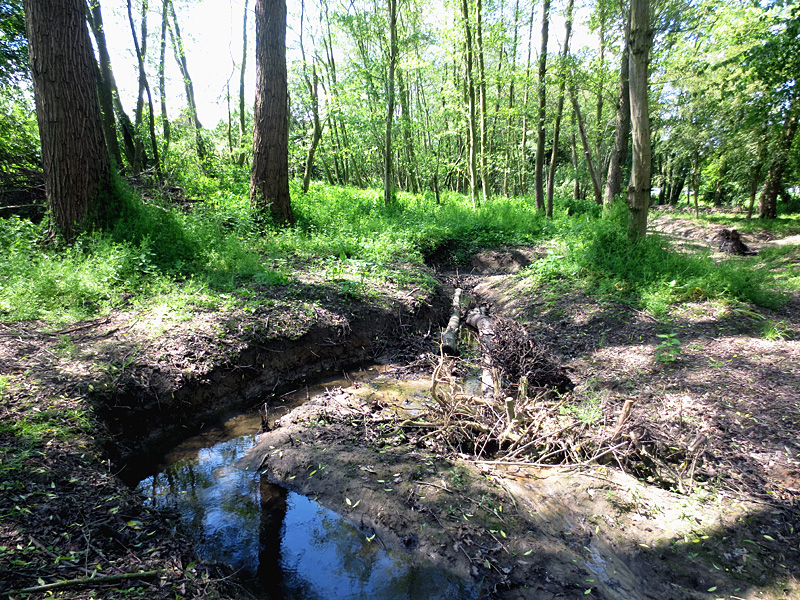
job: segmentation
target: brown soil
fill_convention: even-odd
[[[584,468],[482,462],[467,454],[441,455],[423,442],[424,433],[409,435],[397,427],[397,412],[386,399],[360,397],[357,389],[333,390],[286,415],[248,458],[251,468],[268,468],[276,479],[351,518],[384,545],[398,547],[480,583],[482,594],[497,598],[645,598],[681,600],[699,598],[800,598],[800,306],[797,296],[781,312],[701,300],[677,306],[665,323],[624,305],[592,299],[576,289],[565,298],[526,288],[509,273],[544,254],[531,249],[477,256],[473,274],[458,281],[484,302],[522,322],[559,357],[583,402],[600,406],[599,428],[613,428],[626,401],[632,401],[629,432],[683,450],[686,460],[670,463],[677,473],[670,483],[625,460]],[[269,307],[256,314],[197,310],[184,322],[157,323],[153,315],[126,313],[52,333],[37,324],[3,326],[0,373],[9,379],[0,404],[0,423],[56,417],[75,421],[75,437],[38,444],[5,427],[0,430],[4,466],[14,464],[26,477],[0,483],[0,592],[78,577],[102,567],[98,574],[159,570],[137,588],[146,597],[233,597],[247,594],[208,565],[198,562],[165,516],[147,510],[114,474],[127,462],[232,406],[243,406],[293,377],[382,355],[384,362],[417,356],[436,340],[419,335],[411,346],[404,333],[438,331],[448,301],[410,289],[381,290],[382,303],[346,302],[316,281],[290,291],[259,290]],[[61,598],[120,597],[118,582],[111,590],[100,586],[64,588]],[[665,331],[681,341],[675,360],[658,359],[657,348]],[[400,369],[397,377],[430,377],[430,370]],[[703,232],[685,234],[706,247],[713,233]],[[769,340],[763,335],[765,321],[778,324]]]

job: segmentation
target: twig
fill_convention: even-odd
[[[90,577],[68,580],[64,580],[48,584],[26,588],[11,592],[11,595],[18,593],[32,593],[75,586],[114,583],[134,579],[148,579],[153,578],[167,571],[166,569],[158,569],[160,570],[144,571],[129,573],[123,573],[104,576]]]

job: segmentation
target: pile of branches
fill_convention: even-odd
[[[610,423],[602,416],[600,403],[581,401],[572,394],[573,386],[565,370],[542,344],[537,343],[520,323],[503,317],[490,316],[487,309],[481,308],[467,313],[466,322],[478,340],[478,358],[457,358],[453,348],[445,343],[433,370],[431,396],[434,401],[424,418],[402,422],[399,429],[409,432],[410,427],[427,429],[417,440],[442,451],[503,463],[549,466],[558,465],[586,465],[592,463],[614,463],[621,469],[669,488],[690,489],[708,444],[704,437],[683,445],[653,427],[644,416],[633,412],[633,400],[627,400]],[[480,383],[471,382],[463,374],[476,371],[476,365],[480,373]],[[453,316],[459,311],[459,303],[454,302]]]

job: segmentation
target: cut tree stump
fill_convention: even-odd
[[[741,234],[735,229],[731,230],[723,229],[717,233],[713,239],[718,245],[718,250],[729,254],[744,255],[754,255],[758,253],[750,248],[741,240]]]

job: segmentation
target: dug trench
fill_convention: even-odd
[[[534,249],[476,256],[472,276],[442,276],[444,284],[423,292],[416,288],[396,290],[391,301],[380,304],[338,300],[315,308],[303,317],[273,308],[252,314],[201,314],[148,338],[122,314],[68,333],[76,349],[66,366],[39,380],[40,389],[92,397],[102,448],[79,484],[69,461],[75,450],[55,440],[30,466],[39,472],[29,486],[70,492],[83,524],[69,541],[74,555],[58,568],[105,562],[105,573],[128,572],[137,564],[147,597],[249,597],[228,573],[198,560],[181,532],[173,532],[173,515],[147,508],[139,495],[118,485],[117,473],[129,482],[140,478],[167,448],[233,408],[260,408],[286,384],[312,379],[317,372],[379,361],[391,366],[383,376],[414,380],[440,394],[425,418],[398,413],[396,404],[360,394],[358,385],[327,390],[280,419],[239,464],[292,491],[308,496],[354,522],[371,542],[406,553],[421,564],[432,564],[467,582],[468,596],[499,598],[788,598],[797,597],[797,532],[785,502],[771,503],[749,496],[686,490],[687,474],[675,476],[656,444],[642,444],[643,421],[620,404],[607,403],[599,438],[575,416],[580,409],[565,392],[533,391],[528,406],[519,405],[515,431],[492,431],[491,418],[501,423],[504,407],[462,390],[461,376],[480,371],[480,358],[446,361],[439,355],[440,332],[450,317],[453,287],[462,286],[476,301],[519,319],[520,292],[510,274],[539,256]],[[528,329],[521,348],[551,348],[574,369],[565,373],[555,359],[555,372],[569,377],[582,393],[597,383],[590,370],[576,362],[586,339],[544,322]],[[10,535],[6,521],[3,537],[68,554],[58,548],[59,522],[71,523],[69,500],[49,499],[32,510],[37,519],[51,511],[48,525],[21,514]],[[605,316],[603,324],[640,339],[650,324],[622,304]],[[8,570],[4,591],[30,588],[46,567],[32,565],[29,570]],[[30,361],[33,347],[55,348],[61,340],[30,331],[13,356]],[[532,443],[541,453],[517,452],[532,429],[522,413],[542,416]],[[63,590],[64,597],[91,597],[83,586]],[[475,399],[486,424],[461,406]],[[623,440],[627,456],[611,460]],[[700,464],[696,481],[712,479]],[[526,308],[537,307],[536,297],[525,297]],[[94,372],[98,364],[117,366]]]

